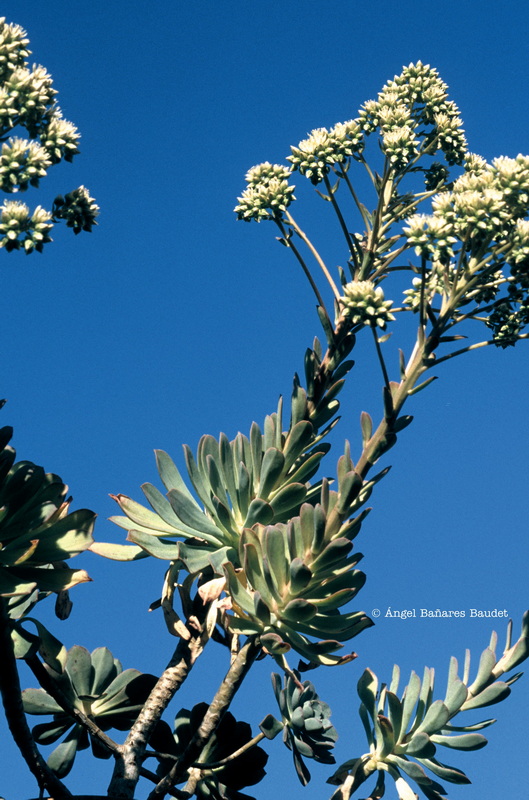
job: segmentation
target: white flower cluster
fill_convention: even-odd
[[[476,253],[494,243],[511,243],[518,248],[517,256],[520,261],[524,227],[518,227],[518,221],[526,215],[529,208],[529,158],[519,155],[514,159],[504,157],[495,159],[490,166],[473,156],[470,169],[454,182],[452,190],[439,193],[432,201],[433,214],[429,215],[416,215],[410,219],[404,231],[410,244],[415,247],[416,253],[432,260],[446,261],[454,255],[453,245],[459,241],[463,242],[466,249]]]
[[[68,121],[62,118],[61,112],[57,108],[57,111],[43,130],[40,135],[40,141],[42,145],[48,153],[51,163],[55,164],[60,162],[63,159],[68,162],[72,161],[74,156],[79,153],[78,146],[80,135],[75,125]]]
[[[234,210],[238,218],[247,221],[255,220],[257,221],[280,218],[294,199],[294,193],[295,187],[288,184],[288,179],[291,171],[285,166],[265,162],[250,169],[246,175],[247,187],[238,199],[238,203]]]
[[[444,278],[443,270],[438,268],[441,266],[438,262],[434,262],[431,270],[428,270],[425,276],[425,281],[424,292],[422,289],[422,280],[419,276],[412,280],[412,288],[408,289],[404,291],[405,303],[413,312],[418,312],[420,308],[421,298],[422,295],[425,303],[431,304],[433,299],[436,294],[443,295],[447,289],[446,282]]]
[[[21,202],[15,201],[5,201],[0,210],[0,246],[8,251],[22,249],[28,254],[34,250],[41,252],[45,243],[51,241],[49,234],[53,226],[51,214],[39,205],[31,216],[28,206]]]
[[[56,93],[50,74],[40,65],[29,66],[27,60],[30,54],[26,32],[19,25],[7,24],[3,16],[0,20],[0,143],[0,190],[10,194],[27,190],[30,186],[36,188],[51,166],[63,160],[71,162],[78,151],[79,133],[75,125],[64,119],[56,101]],[[55,198],[53,213],[38,206],[32,214],[24,203],[7,201],[0,207],[0,246],[9,251],[22,249],[27,253],[41,251],[45,243],[51,241],[49,234],[55,221],[62,219],[77,233],[81,230],[90,231],[100,210],[83,186],[64,196]],[[9,135],[15,128],[24,130],[27,137]]]
[[[305,140],[301,141],[297,147],[291,146],[291,155],[286,158],[292,163],[292,168],[309,178],[314,185],[320,183],[328,173],[334,164],[343,163],[355,153],[360,153],[364,146],[362,131],[358,121],[351,120],[343,123],[339,123],[329,130],[325,128],[318,128],[312,131]]]
[[[4,16],[0,20],[0,81],[10,74],[18,67],[22,66],[31,53],[27,48],[29,41],[26,33],[21,26],[14,24],[7,24]]]
[[[425,151],[431,154],[438,150],[442,151],[448,164],[459,164],[463,161],[467,147],[459,111],[455,103],[448,100],[447,85],[440,79],[436,70],[419,62],[404,68],[402,73],[387,83],[379,94],[377,100],[370,100],[360,109],[358,122],[367,135],[381,129],[383,149],[397,168],[405,167],[418,151],[419,142],[415,136],[419,126],[432,126],[425,136]]]
[[[51,162],[47,150],[35,141],[29,141],[25,139],[15,137],[10,139],[2,145],[0,157],[0,187],[4,192],[12,193],[27,189],[29,185],[36,187],[39,183],[40,178],[44,177]]]
[[[18,117],[17,121],[26,128],[30,136],[37,137],[53,106],[55,97],[57,93],[53,88],[51,75],[42,66],[34,65],[31,70],[26,67],[19,67],[10,74],[5,81],[4,88],[8,96],[17,110]]]
[[[387,322],[396,319],[391,312],[392,300],[384,300],[384,293],[381,287],[376,285],[371,281],[352,281],[344,286],[343,295],[340,300],[343,315],[350,319],[353,324],[362,324],[385,329]]]
[[[5,18],[0,18],[0,136],[8,134],[10,130],[19,125],[26,129],[30,137],[47,150],[51,165],[63,159],[70,161],[75,154],[79,152],[77,148],[79,134],[75,126],[62,118],[62,114],[55,101],[57,93],[53,86],[52,78],[43,66],[35,65],[29,69],[26,59],[31,54],[27,47],[29,41],[24,30],[20,26],[5,24]]]

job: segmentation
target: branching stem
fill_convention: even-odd
[[[6,602],[4,598],[0,596],[0,692],[10,732],[30,770],[37,780],[41,792],[46,789],[56,800],[63,800],[72,796],[68,789],[55,775],[47,765],[36,745],[27,723],[23,707],[20,683],[11,634],[11,622],[8,615]]]
[[[290,213],[286,210],[285,214],[289,224],[297,235],[302,239],[309,249],[323,272],[331,288],[336,299],[339,300],[341,295],[328,269],[316,248],[314,246],[308,237],[299,227]]]
[[[180,639],[171,661],[155,685],[123,744],[119,748],[113,775],[108,790],[108,794],[115,797],[130,799],[134,797],[135,788],[141,773],[143,760],[149,739],[167,706],[187,677],[197,659],[203,651],[205,644],[202,633],[189,627],[190,639]]]
[[[276,218],[275,221],[281,231],[283,239],[287,247],[291,249],[298,261],[318,301],[318,304],[326,311],[325,305],[321,295],[309,269],[308,268],[301,254],[292,241],[292,237],[287,234],[281,221]]]
[[[352,239],[338,203],[335,196],[335,192],[329,181],[328,175],[324,175],[324,179],[325,185],[329,195],[330,201],[337,216],[347,244],[352,259],[355,260],[356,253]]]
[[[196,775],[193,765],[219,724],[241,685],[245,677],[260,651],[260,647],[257,636],[251,636],[241,648],[236,658],[231,665],[204,717],[198,729],[180,758],[174,763],[169,772],[150,793],[147,800],[160,800],[164,797],[180,776],[185,776],[191,769],[196,779]],[[188,790],[187,785],[183,791]]]

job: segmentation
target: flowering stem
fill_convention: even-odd
[[[284,228],[280,219],[275,218],[275,221],[281,231],[285,245],[291,249],[301,266],[315,294],[319,304],[326,312],[328,317],[325,305],[317,286],[304,260],[299,251],[291,240]]]
[[[356,254],[352,240],[338,203],[335,197],[335,192],[331,186],[328,175],[324,175],[324,179],[325,185],[329,194],[329,197],[335,212],[337,216],[349,249],[353,261],[355,260]]]
[[[376,189],[377,183],[375,176],[369,165],[362,155],[359,153],[358,160],[365,168],[375,189]]]
[[[414,194],[416,198],[403,209],[399,211],[399,218],[404,218],[404,216],[409,214],[410,211],[414,209],[423,201],[436,194],[438,190],[437,190]],[[381,226],[380,231],[382,235],[395,223],[395,219],[391,218],[388,222]]]
[[[386,387],[390,392],[390,384],[386,366],[385,363],[376,329],[374,325],[370,325],[373,336],[377,353],[378,359],[382,370],[384,381]]]
[[[479,348],[492,345],[498,345],[498,340],[487,340],[468,346],[436,359],[432,366],[437,365],[452,358]],[[515,338],[516,340],[529,339],[529,332],[524,334],[517,334]]]
[[[366,232],[368,232],[370,228],[371,222],[365,208],[361,203],[357,195],[346,171],[343,170],[338,174],[343,177],[348,187],[359,212],[366,227]]]
[[[391,262],[401,255],[409,246],[407,243],[387,255],[383,263],[371,276],[371,280],[375,281],[386,272],[393,271],[410,271],[410,267],[406,266],[396,267],[391,268],[390,266]]]
[[[426,281],[426,257],[423,255],[421,259],[421,277],[420,296],[419,309],[420,327],[424,335],[426,327],[426,309],[425,305],[426,297],[425,299]]]
[[[386,196],[386,188],[390,179],[391,172],[386,157],[384,168],[383,178],[380,186],[378,190],[378,198],[377,207],[374,216],[372,227],[369,233],[367,246],[363,261],[358,278],[358,280],[364,280],[368,278],[370,274],[376,253],[376,246],[380,233],[380,228],[385,208],[387,204]]]
[[[329,271],[315,247],[307,236],[299,227],[288,211],[286,211],[286,217],[290,225],[298,236],[302,239],[309,249],[323,272],[337,300],[340,300],[341,295]]]

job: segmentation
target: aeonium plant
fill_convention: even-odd
[[[337,735],[328,705],[301,673],[331,666],[348,675],[356,656],[349,643],[373,623],[357,604],[365,579],[355,541],[369,512],[368,501],[390,467],[380,463],[412,419],[403,406],[434,379],[433,368],[488,344],[506,349],[527,337],[529,270],[529,157],[499,158],[490,163],[468,151],[459,112],[436,70],[419,62],[406,67],[351,119],[328,128],[317,128],[292,149],[282,165],[265,162],[250,169],[235,211],[240,220],[271,222],[301,268],[315,296],[320,334],[305,353],[303,375],[295,374],[290,399],[245,433],[202,437],[196,453],[185,447],[186,478],[166,452],[157,451],[157,466],[163,490],[144,483],[145,504],[121,494],[114,496],[121,513],[112,520],[126,532],[126,543],[92,542],[89,516],[74,518],[81,530],[77,540],[54,499],[44,515],[3,542],[10,587],[25,578],[24,592],[2,600],[3,645],[9,653],[10,675],[0,674],[3,701],[19,747],[40,786],[56,799],[71,796],[65,782],[79,750],[92,745],[92,754],[113,764],[107,795],[132,799],[148,785],[148,800],[165,797],[243,800],[242,789],[257,784],[264,774],[266,755],[261,745],[281,734],[303,786],[311,779],[306,760],[331,766]],[[359,680],[360,716],[370,751],[343,763],[331,777],[335,800],[348,800],[369,778],[375,782],[369,798],[381,798],[391,784],[403,800],[416,797],[410,782],[429,800],[439,800],[446,792],[438,781],[467,783],[464,772],[439,761],[438,747],[472,750],[487,744],[479,730],[493,721],[454,726],[456,714],[502,701],[520,673],[510,674],[528,656],[526,619],[514,646],[509,625],[505,652],[497,659],[495,638],[482,656],[472,683],[468,656],[461,672],[453,659],[446,696],[434,701],[433,673],[428,669],[422,681],[414,674],[400,694],[397,667],[388,689],[367,669]],[[124,670],[106,647],[89,653],[77,644],[68,650],[39,623],[27,634],[28,614],[49,594],[65,592],[73,583],[50,584],[60,546],[64,560],[83,549],[123,562],[153,558],[166,562],[162,589],[152,608],[161,608],[175,648],[160,676],[141,676],[134,670]],[[339,422],[340,392],[353,373],[352,354],[359,336],[370,337],[383,388],[379,419],[361,412],[361,446],[357,452],[346,442],[334,468],[329,467],[329,434]],[[293,216],[297,174],[316,188],[317,197],[333,209],[345,249],[341,266],[331,266]],[[164,716],[207,646],[226,656],[226,673],[211,701],[179,709],[171,726]],[[271,711],[258,725],[258,733],[231,715],[230,706],[257,661],[273,661]],[[42,687],[20,694],[15,657],[26,660]],[[57,211],[82,228],[82,203],[73,198],[56,201]],[[24,711],[53,717],[29,731]],[[45,762],[37,746],[61,740]],[[389,356],[388,336],[402,344],[398,356]],[[108,731],[126,731],[118,742]],[[410,349],[409,330],[416,332]]]

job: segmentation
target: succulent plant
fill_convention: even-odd
[[[8,444],[12,435],[12,428],[5,427],[0,430],[0,596],[30,595],[37,589],[41,592],[59,592],[90,579],[85,570],[65,568],[64,561],[86,550],[93,541],[92,534],[95,516],[90,510],[79,510],[68,513],[71,498],[67,499],[67,488],[56,475],[45,473],[43,468],[28,461],[15,462],[15,452]]]
[[[340,789],[334,794],[335,800],[345,800],[360,783],[375,772],[379,773],[379,785],[384,786],[384,776],[388,775],[395,780],[401,798],[413,797],[414,793],[403,775],[415,781],[427,800],[444,800],[445,789],[427,775],[426,769],[439,779],[458,784],[471,783],[461,770],[443,763],[437,757],[437,747],[467,751],[480,749],[487,744],[487,739],[479,731],[493,724],[496,720],[490,719],[467,725],[454,725],[452,721],[461,712],[489,706],[502,701],[510,694],[510,687],[523,673],[517,673],[501,681],[504,674],[513,670],[529,656],[529,611],[523,617],[521,636],[512,644],[512,620],[508,625],[505,649],[501,657],[496,659],[497,636],[493,632],[489,646],[482,652],[475,680],[470,682],[470,652],[466,652],[462,678],[455,658],[451,659],[446,693],[443,699],[434,700],[434,670],[426,667],[422,681],[414,671],[400,698],[397,696],[400,674],[399,668],[395,666],[389,689],[385,684],[379,685],[376,675],[367,669],[358,682],[358,693],[361,699],[360,714],[371,750],[367,755],[343,763],[329,782],[341,785],[350,776],[348,795]]]
[[[344,383],[344,378],[353,363],[344,360],[354,342],[354,337],[346,335],[336,345],[332,363],[326,365],[327,377],[322,386],[322,352],[318,340],[307,352],[305,362],[307,390],[302,388],[296,375],[292,394],[290,423],[287,431],[283,430],[283,404],[281,398],[276,412],[266,417],[263,429],[254,421],[248,437],[240,433],[231,441],[222,433],[217,441],[213,436],[202,436],[196,458],[188,446],[184,448],[188,475],[200,504],[189,489],[175,464],[164,451],[156,451],[158,473],[167,492],[167,498],[149,482],[141,487],[152,509],[147,508],[122,494],[114,496],[125,516],[114,516],[111,520],[128,531],[128,538],[136,547],[98,543],[92,549],[100,554],[119,560],[130,560],[152,555],[158,558],[182,562],[191,573],[212,566],[222,575],[222,564],[231,561],[238,567],[238,550],[242,531],[258,524],[266,525],[284,522],[297,515],[304,502],[318,502],[321,489],[321,481],[311,486],[310,482],[331,445],[322,441],[337,421],[339,402],[336,398]]]
[[[334,764],[335,760],[330,750],[334,748],[338,735],[336,730],[330,721],[331,711],[330,707],[319,699],[314,686],[310,681],[300,682],[299,673],[294,673],[285,676],[285,685],[283,689],[281,678],[278,674],[272,674],[273,689],[281,712],[283,728],[283,740],[287,747],[292,750],[295,768],[300,781],[305,786],[310,780],[310,774],[302,758],[311,758],[320,763]]]
[[[201,774],[195,790],[197,798],[201,800],[254,800],[238,790],[257,784],[264,776],[268,756],[262,748],[254,745],[233,760],[215,767],[253,739],[249,723],[237,721],[230,712],[226,712],[212,737],[201,753],[199,759]],[[164,740],[164,746],[168,754],[177,758],[181,756],[201,723],[208,708],[208,703],[198,703],[191,711],[182,708],[175,718],[173,743]],[[166,758],[159,757],[160,764],[157,771],[160,776],[165,775],[174,762]]]
[[[72,708],[76,708],[96,723],[103,732],[110,729],[129,730],[156,681],[155,676],[141,673],[134,669],[123,670],[122,665],[106,647],[97,648],[91,654],[83,647],[75,645],[68,651],[62,673],[47,669]],[[37,715],[53,715],[53,720],[34,726],[33,733],[36,742],[43,745],[52,744],[66,734],[65,738],[53,751],[48,759],[48,765],[58,777],[64,777],[70,772],[78,750],[86,749],[91,743],[93,755],[98,758],[109,759],[112,753],[69,714],[43,689],[25,689],[22,694],[25,713]]]
[[[227,592],[231,597],[234,616],[228,617],[231,630],[248,634],[260,633],[260,642],[271,655],[281,655],[292,648],[308,661],[308,665],[344,663],[354,655],[340,656],[335,654],[345,641],[355,636],[373,623],[363,612],[339,613],[339,609],[353,598],[364,584],[366,575],[354,568],[362,556],[358,553],[352,554],[352,542],[343,535],[332,536],[329,520],[323,507],[304,504],[299,517],[292,519],[287,525],[257,526],[252,530],[245,530],[241,536],[240,553],[243,569],[237,570],[232,563],[226,564]]]
[[[293,395],[290,433],[281,433],[281,410],[266,419],[264,435],[254,422],[249,440],[240,434],[231,443],[222,434],[219,443],[211,436],[201,438],[197,461],[186,447],[187,468],[194,487],[205,507],[203,511],[186,486],[176,466],[165,453],[157,452],[159,472],[168,491],[168,500],[149,483],[142,487],[153,511],[120,494],[116,499],[126,516],[111,519],[129,531],[128,537],[137,547],[96,543],[91,550],[115,558],[142,558],[146,553],[182,564],[192,573],[210,569],[224,577],[234,613],[226,619],[231,631],[260,635],[263,647],[276,656],[292,648],[311,664],[339,664],[353,657],[334,654],[345,642],[372,624],[364,612],[339,613],[339,609],[357,594],[366,577],[355,568],[362,554],[351,555],[352,542],[369,510],[359,510],[367,501],[376,482],[387,473],[387,469],[365,482],[355,471],[347,446],[338,463],[338,491],[331,490],[325,478],[314,486],[300,482],[312,476],[328,448],[314,434],[312,423],[299,417],[308,414],[307,395],[296,382]],[[320,424],[325,424],[334,410],[336,389],[332,387],[313,416],[325,413]],[[369,415],[363,415],[363,430],[368,439]],[[395,435],[380,446],[390,448]],[[403,418],[400,424],[403,428],[412,418]],[[179,535],[186,541],[173,541]]]

